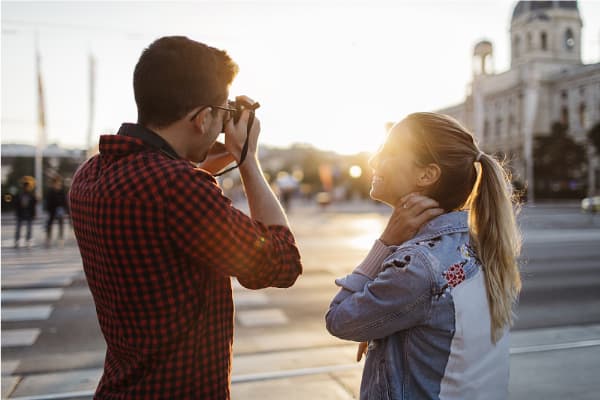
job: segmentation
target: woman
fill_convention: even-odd
[[[395,208],[383,234],[362,263],[349,275],[335,282],[341,289],[332,302],[326,317],[328,332],[343,339],[369,343],[361,387],[361,399],[505,399],[508,395],[509,346],[508,330],[512,322],[512,308],[521,288],[520,276],[516,260],[520,251],[520,235],[516,225],[509,179],[502,167],[493,157],[480,151],[469,132],[449,116],[431,113],[414,113],[392,128],[385,144],[370,162],[374,172],[370,196]],[[415,235],[411,228],[428,219]],[[359,359],[364,348],[359,348]]]

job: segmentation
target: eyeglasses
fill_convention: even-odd
[[[233,118],[233,114],[236,110],[232,108],[210,105],[206,105],[204,106],[203,106],[191,116],[189,120],[192,121],[197,117],[200,112],[209,107],[226,111],[228,112],[227,118],[224,121],[224,123],[230,119]]]

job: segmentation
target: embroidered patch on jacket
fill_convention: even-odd
[[[456,263],[449,268],[443,272],[444,277],[448,283],[449,286],[454,288],[465,280],[465,273],[463,267],[464,263]]]
[[[471,258],[476,259],[477,263],[481,264],[479,259],[474,249],[469,243],[465,243],[458,248],[463,258],[467,259]]]

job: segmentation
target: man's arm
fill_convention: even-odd
[[[231,119],[227,124],[225,130],[226,137],[225,146],[239,163],[243,146],[247,135],[249,135],[247,156],[240,166],[240,171],[252,218],[266,225],[281,225],[289,228],[289,224],[282,207],[263,175],[257,155],[258,143],[258,138],[260,131],[260,122],[258,118],[254,118],[249,134],[247,130],[250,115],[249,111],[244,111],[238,123],[234,125]],[[255,102],[244,95],[235,99],[250,104]]]
[[[256,289],[270,286],[277,287],[287,287],[292,285],[302,271],[300,256],[292,234],[286,226],[268,225],[251,218],[233,206],[230,199],[225,197],[213,177],[201,169],[193,169],[186,163],[181,163],[171,173],[167,199],[168,231],[177,249],[188,257],[192,265],[210,268],[224,275],[237,277],[240,283],[247,288]]]
[[[285,214],[276,196],[271,189],[263,174],[257,157],[254,155],[247,158],[240,168],[240,171],[248,202],[252,218],[266,225],[280,225],[289,228],[289,223]]]

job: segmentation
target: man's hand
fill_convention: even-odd
[[[225,146],[230,153],[234,156],[235,160],[240,163],[241,153],[248,133],[247,130],[250,114],[250,110],[244,110],[237,124],[231,119],[225,124]],[[260,131],[260,122],[255,114],[251,130],[248,145],[248,157],[255,157],[257,150],[257,144]],[[251,105],[255,103],[253,100],[246,96],[238,96],[235,101],[240,101],[245,104]]]
[[[432,219],[444,213],[443,209],[439,208],[439,204],[434,200],[419,194],[413,193],[401,198],[394,210],[380,239],[386,246],[395,245],[399,245],[404,242],[413,238],[421,226]]]

